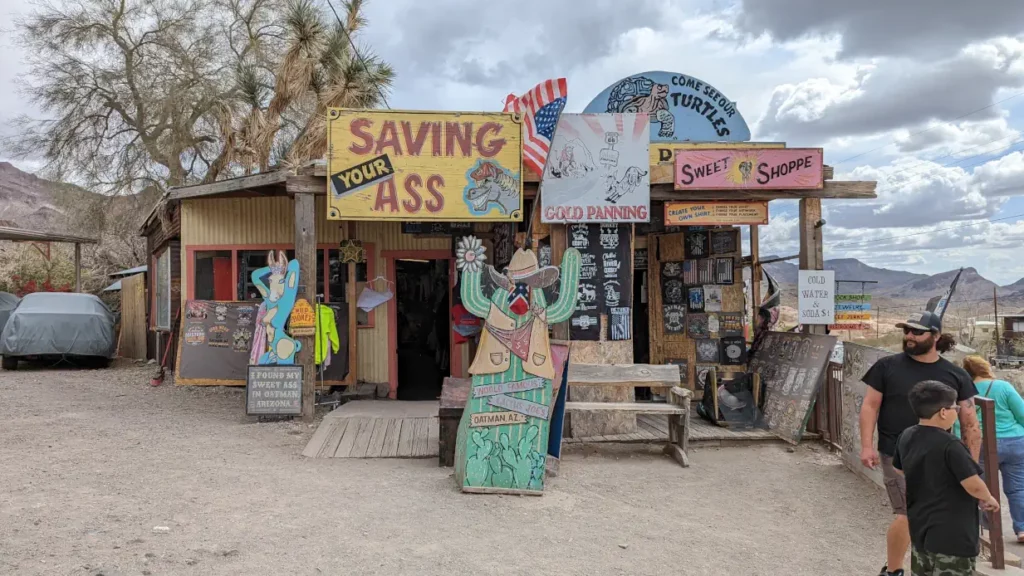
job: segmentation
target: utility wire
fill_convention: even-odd
[[[327,2],[349,44],[351,47],[357,59],[362,66],[368,77],[371,75],[365,60],[356,47],[344,24],[342,22],[331,0],[327,0]],[[385,107],[390,110],[386,97],[378,84],[371,82],[380,96]]]
[[[892,178],[897,175],[908,171],[912,171],[919,175],[933,168],[925,164],[935,164],[937,160],[953,156],[974,148],[1019,137],[1021,135],[1017,134],[1012,136],[993,140],[956,151],[934,159],[925,160],[908,167],[899,170],[890,174],[886,178],[886,182],[891,183]],[[1024,141],[1024,138],[1020,138],[1007,145],[1002,145],[994,149],[939,165],[942,167],[950,167],[972,159],[993,154],[1000,152],[1004,149],[1010,148]]]
[[[1024,92],[1020,92],[1004,99],[984,107],[972,111],[947,121],[942,122],[932,127],[911,133],[908,137],[911,137],[929,132],[936,129],[945,124],[950,124],[956,121],[993,107],[1018,97],[1024,95]],[[894,144],[896,142],[889,142],[885,144],[834,163],[833,165],[841,164],[861,157]]]
[[[919,232],[877,239],[836,244],[831,246],[831,248],[838,248],[868,244],[881,243],[889,242],[894,240],[956,229],[974,226],[984,223],[992,223],[1017,218],[1024,217],[1024,213],[987,220],[971,222],[943,228],[927,230]]]

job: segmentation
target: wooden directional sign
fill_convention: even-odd
[[[868,330],[871,328],[869,324],[863,323],[843,323],[839,324],[834,324],[829,326],[830,330]]]

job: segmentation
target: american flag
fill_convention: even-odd
[[[511,94],[507,95],[504,111],[522,114],[525,127],[523,146],[523,162],[538,175],[542,175],[557,122],[566,102],[567,88],[566,78],[545,80],[521,97]]]

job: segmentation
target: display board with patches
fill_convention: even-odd
[[[579,292],[575,311],[570,321],[570,339],[575,340],[601,340],[601,315],[607,316],[606,326],[612,326],[612,308],[632,310],[631,226],[627,224],[570,224],[567,228],[567,245],[580,251],[581,262],[580,269]],[[620,310],[618,321],[620,326],[631,326],[631,317],[625,319]]]
[[[228,302],[188,300],[183,315],[180,344],[178,348],[176,383],[186,385],[245,385],[257,318],[258,302]]]
[[[331,220],[385,220],[418,222],[441,221],[521,221],[523,217],[522,156],[523,126],[519,117],[509,113],[474,113],[347,109],[329,108],[327,132],[328,138],[327,218]]]
[[[540,186],[541,221],[546,223],[619,222],[648,222],[650,217],[650,166],[648,161],[649,125],[647,114],[633,113],[591,114],[563,114],[559,118]]]
[[[801,439],[815,400],[826,375],[826,368],[836,341],[834,336],[781,332],[771,332],[766,336],[761,347],[750,360],[749,370],[759,374],[766,390],[763,408],[762,424],[782,439],[796,445]]]
[[[683,228],[677,233],[655,234],[648,236],[650,303],[649,326],[651,363],[661,364],[671,360],[686,360],[683,383],[694,392],[697,399],[701,398],[704,389],[696,381],[696,367],[714,366],[723,374],[743,370],[731,356],[727,358],[720,339],[727,337],[743,336],[745,299],[742,283],[735,281],[742,261],[739,229],[731,227],[708,229]]]

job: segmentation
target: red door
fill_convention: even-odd
[[[234,290],[232,274],[232,267],[231,258],[227,257],[214,257],[213,262],[214,288],[214,299],[218,301],[229,301],[234,300]]]

